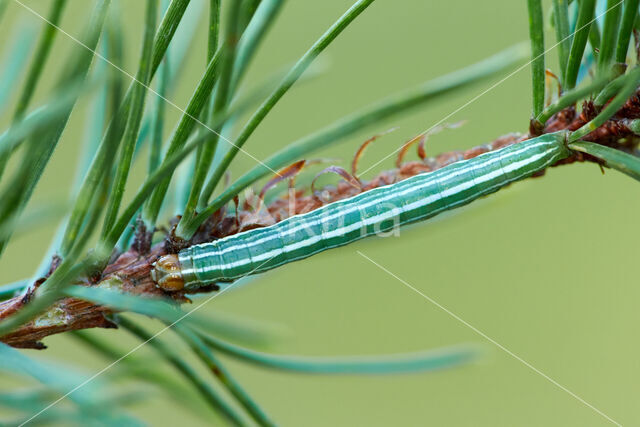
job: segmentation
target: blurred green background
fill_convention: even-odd
[[[382,354],[420,350],[462,343],[479,343],[485,351],[476,363],[461,368],[426,374],[375,377],[295,375],[269,371],[230,361],[231,370],[272,417],[284,425],[607,425],[606,419],[359,255],[360,251],[615,420],[626,425],[640,424],[637,401],[640,390],[640,344],[637,339],[640,292],[634,274],[638,261],[637,213],[640,208],[638,184],[610,170],[603,176],[595,165],[577,164],[548,171],[544,178],[518,183],[500,193],[432,221],[403,229],[399,237],[368,239],[256,277],[243,286],[209,302],[202,310],[235,314],[257,321],[284,325],[288,331],[267,350],[285,354],[322,355]],[[472,1],[378,0],[320,57],[328,68],[320,77],[295,87],[281,102],[244,148],[261,159],[297,138],[382,97],[476,61],[527,38],[526,2],[508,0]],[[428,140],[429,154],[476,145],[512,131],[526,131],[530,108],[530,73],[528,66],[457,112],[447,121],[469,120],[462,128],[446,131]],[[251,86],[296,60],[351,4],[351,0],[289,0],[252,65],[246,80]],[[383,123],[315,156],[340,158],[346,166],[362,139],[396,125],[399,129],[370,146],[361,163],[363,170],[490,87],[497,77],[398,119]],[[34,207],[67,199],[90,114],[88,97],[80,103],[30,206]],[[0,284],[28,277],[39,263],[57,225],[54,221],[15,239],[0,260]],[[153,425],[205,425],[219,421],[205,409],[208,420],[155,395],[131,411]],[[91,374],[108,364],[67,336],[48,337],[48,351],[28,353],[34,358],[65,361]],[[206,23],[200,22],[176,91],[169,98],[184,107],[204,67]],[[139,52],[144,6],[143,0],[121,1],[128,39],[126,70],[134,75]],[[14,3],[0,26],[0,59],[20,27],[41,25],[39,19]],[[69,52],[82,48],[60,33],[35,105],[46,98]],[[72,0],[60,26],[73,35],[79,35],[92,2]],[[128,349],[136,344],[125,333],[109,330],[95,333]],[[240,153],[232,169],[236,177],[255,163]],[[147,168],[144,154],[134,169],[134,182],[140,182]],[[31,0],[24,3],[46,15],[50,0]],[[169,107],[168,135],[180,113]],[[367,175],[394,166],[392,157]],[[205,0],[192,0],[192,7],[204,6]],[[146,348],[138,356],[155,357]],[[8,124],[9,116],[0,118],[3,129]]]

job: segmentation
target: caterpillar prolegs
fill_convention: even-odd
[[[208,243],[191,246],[174,255],[168,255],[159,259],[153,270],[153,278],[160,287],[169,290],[193,290],[212,283],[232,281],[246,275],[264,272],[287,263],[385,231],[393,227],[429,218],[447,210],[456,208],[495,191],[513,182],[523,179],[543,170],[570,155],[565,142],[565,133],[547,134],[480,155],[471,159],[457,162],[432,172],[420,174],[393,184],[368,190],[350,198],[334,202],[307,213],[293,216],[268,227],[249,230]]]

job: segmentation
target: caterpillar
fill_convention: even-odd
[[[207,243],[192,246],[179,252],[161,257],[154,265],[151,276],[160,288],[170,291],[182,290],[191,291],[216,283],[233,281],[246,275],[264,272],[290,262],[308,257],[319,252],[347,244],[368,236],[387,231],[397,226],[432,217],[444,211],[464,205],[478,198],[492,193],[509,184],[540,172],[557,162],[570,156],[564,132],[556,132],[527,140],[465,160],[456,162],[433,172],[423,173],[393,184],[368,190],[350,198],[337,201],[307,213],[293,216],[267,227],[249,230]]]

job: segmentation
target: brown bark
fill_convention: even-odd
[[[182,247],[213,240],[246,230],[270,225],[291,216],[311,211],[334,201],[354,196],[360,192],[391,184],[421,173],[433,171],[460,160],[472,158],[489,151],[495,150],[528,138],[520,134],[508,134],[490,143],[463,151],[452,151],[418,161],[398,162],[399,168],[384,171],[368,182],[362,182],[355,177],[358,187],[343,180],[334,187],[328,187],[315,194],[305,195],[305,190],[296,190],[291,194],[276,200],[264,209],[255,210],[251,203],[261,206],[261,200],[246,200],[241,204],[235,199],[237,207],[236,214],[230,217],[224,207],[207,220],[189,242],[177,241],[169,232],[164,243],[151,247],[151,233],[139,224],[135,241],[130,250],[114,258],[98,278],[86,278],[80,284],[87,286],[104,286],[116,281],[120,290],[134,295],[168,298],[178,303],[189,301],[182,292],[167,292],[157,288],[150,275],[153,263],[162,255],[179,251]],[[41,349],[45,347],[41,340],[49,335],[74,330],[98,327],[105,328],[116,327],[106,317],[112,310],[75,298],[63,298],[39,317],[7,335],[0,337],[0,341],[16,347]],[[640,96],[636,93],[612,119],[584,138],[628,152],[635,152],[639,138],[627,127],[628,119],[640,117]],[[591,120],[601,110],[587,100],[578,116],[574,107],[570,107],[557,113],[545,124],[544,133],[553,132],[565,129],[574,130]],[[0,303],[0,322],[27,304],[32,295],[15,297]],[[576,161],[598,161],[588,156],[577,153],[573,157],[561,161],[557,165],[572,163]],[[55,258],[52,262],[52,271],[58,264]],[[421,145],[418,152],[421,158],[424,149]],[[202,291],[216,290],[215,286]]]
[[[74,330],[98,327],[103,328],[116,328],[114,324],[105,317],[112,312],[109,308],[100,306],[75,298],[63,298],[34,320],[27,323],[11,333],[0,338],[1,341],[14,347],[42,349],[46,347],[40,340],[50,335]],[[165,253],[163,245],[158,245],[146,255],[142,256],[133,250],[123,253],[105,269],[97,286],[103,286],[117,281],[119,290],[135,295],[151,297],[169,297],[178,302],[186,301],[182,293],[175,293],[170,295],[158,288],[152,280],[150,274],[152,264],[157,258]],[[27,304],[32,295],[18,296],[0,303],[0,321],[8,317]],[[88,286],[95,286],[87,279],[77,284]]]

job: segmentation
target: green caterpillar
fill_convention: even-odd
[[[369,190],[351,198],[334,202],[308,213],[293,216],[271,226],[243,232],[208,243],[193,246],[181,251],[176,255],[168,255],[159,259],[152,272],[153,278],[161,288],[169,290],[193,290],[212,283],[232,281],[249,274],[260,273],[290,262],[308,257],[322,251],[347,244],[362,238],[389,230],[394,227],[435,216],[441,212],[461,206],[544,169],[569,156],[564,133],[552,133],[531,139],[463,161],[457,162],[435,171],[414,176],[394,184]]]

